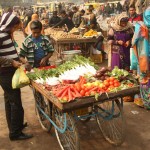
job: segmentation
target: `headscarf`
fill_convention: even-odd
[[[31,18],[31,21],[38,20],[39,20],[39,18],[38,14],[33,14]]]
[[[39,16],[37,14],[33,14],[31,18],[31,21],[30,21],[25,29],[25,33],[28,35],[32,34],[31,33],[30,25],[32,21],[39,20]]]
[[[122,13],[117,16],[116,15],[115,21],[111,24],[113,25],[111,25],[114,30],[117,31],[124,31],[130,28],[132,28],[132,25],[128,22],[128,18],[127,14],[123,12],[124,13]],[[120,26],[121,21],[127,21],[127,25],[124,27]]]
[[[12,27],[15,25],[20,23],[20,19],[15,15],[9,12],[4,14],[3,14],[0,24],[0,31],[3,32],[8,32],[9,33]]]
[[[143,18],[144,24],[148,27],[150,27],[150,7],[148,7],[143,14]]]

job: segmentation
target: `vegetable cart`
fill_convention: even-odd
[[[103,93],[96,96],[87,96],[79,98],[67,103],[62,103],[49,91],[44,88],[42,84],[35,83],[34,81],[30,81],[33,88],[36,105],[36,110],[39,121],[43,129],[47,131],[51,130],[52,126],[54,126],[57,139],[62,150],[80,150],[80,142],[78,132],[76,125],[76,121],[80,120],[84,122],[90,120],[91,117],[95,117],[98,125],[105,139],[110,143],[114,145],[121,145],[124,140],[125,134],[125,122],[123,110],[123,102],[122,98],[125,96],[132,96],[139,92],[139,87],[134,87],[116,92],[105,94],[107,93]],[[83,108],[89,108],[89,112],[83,115],[79,115],[77,110]]]

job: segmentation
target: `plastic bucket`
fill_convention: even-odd
[[[67,61],[72,59],[75,55],[77,55],[81,54],[81,50],[70,50],[68,51],[64,51],[60,54],[62,54],[63,60]]]

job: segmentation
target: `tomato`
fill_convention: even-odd
[[[115,84],[111,81],[108,83],[111,85]]]
[[[120,85],[118,83],[114,83],[114,87],[118,87]]]
[[[118,84],[118,87],[121,85],[119,81],[117,84]]]
[[[91,93],[87,92],[86,91],[85,96],[90,96],[90,94]]]
[[[116,79],[112,82],[116,83],[120,82]]]
[[[110,85],[108,81],[105,80],[104,83],[104,85],[108,87]]]
[[[85,96],[85,91],[83,90],[81,90],[80,93],[82,96]]]
[[[109,80],[113,82],[115,79],[114,77],[110,77]]]
[[[106,81],[110,82],[110,78],[109,77]]]
[[[114,88],[114,86],[112,85],[110,85],[109,88],[110,89]]]
[[[102,89],[105,89],[106,88],[105,84],[103,84]]]

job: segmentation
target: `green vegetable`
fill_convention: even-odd
[[[36,68],[34,69],[34,73],[28,73],[27,75],[31,80],[35,80],[39,78],[47,79],[45,78],[50,77],[55,77],[53,76],[57,77],[61,74],[68,70],[70,70],[80,65],[84,65],[88,64],[96,68],[94,69],[96,69],[99,67],[96,65],[92,62],[91,62],[89,58],[86,58],[82,56],[76,55],[75,56],[71,61],[67,61],[61,65],[56,68],[45,70],[40,70]]]
[[[112,70],[113,71],[109,73],[110,76],[114,76],[114,77],[118,78],[122,76],[126,76],[125,77],[129,75],[129,72],[125,70],[121,69],[120,70],[117,66]]]

